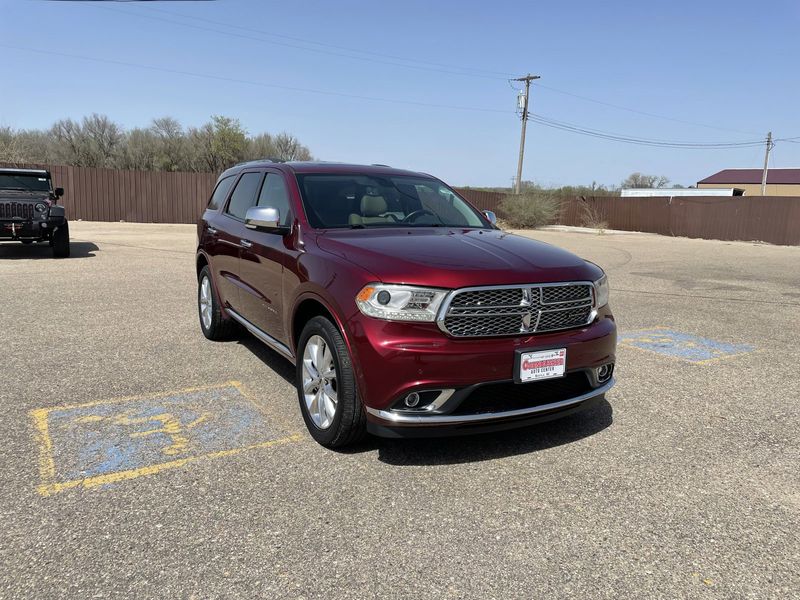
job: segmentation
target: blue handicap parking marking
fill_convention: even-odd
[[[727,343],[662,328],[654,328],[623,333],[619,338],[619,343],[698,363],[748,353],[754,351],[754,345]]]
[[[181,391],[150,397],[115,400],[34,411],[40,429],[46,433],[45,445],[51,450],[49,483],[70,482],[106,477],[110,474],[123,472],[134,475],[141,471],[145,473],[156,465],[168,463],[181,463],[201,457],[229,453],[241,449],[271,443],[280,433],[270,427],[264,413],[244,395],[237,384],[225,384],[220,386]]]

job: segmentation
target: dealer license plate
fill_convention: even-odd
[[[527,382],[552,378],[562,377],[565,373],[566,359],[566,349],[555,349],[553,350],[530,352],[520,352],[518,355],[519,365],[517,382]]]

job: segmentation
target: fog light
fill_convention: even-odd
[[[405,406],[411,408],[416,407],[419,403],[420,399],[420,395],[416,392],[412,392],[405,397],[404,402]]]
[[[609,363],[595,369],[597,381],[600,383],[604,383],[608,381],[611,377],[613,373],[614,365],[613,363]]]

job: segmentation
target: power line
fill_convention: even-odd
[[[373,96],[369,96],[319,89],[290,86],[195,72],[130,62],[58,52],[33,48],[9,45],[0,43],[0,47],[48,55],[115,65],[208,79],[290,91],[319,94],[347,98],[424,107],[493,113],[511,114],[510,110],[432,103]]]
[[[599,100],[590,97],[577,94],[549,86],[539,83],[535,83],[534,86],[540,88],[593,103],[649,117],[696,126],[724,131],[729,131],[739,133],[745,133],[752,134],[753,132],[734,129],[685,120],[640,110]]]
[[[411,65],[361,56],[357,56],[315,48],[284,42],[269,40],[259,37],[226,31],[209,27],[182,22],[152,15],[145,15],[123,9],[113,8],[106,6],[96,6],[104,10],[112,11],[141,18],[164,22],[192,29],[211,32],[227,36],[295,49],[331,56],[335,56],[349,59],[393,66],[403,68],[455,75],[497,80],[505,80],[505,77],[457,71],[448,69],[416,65]]]
[[[148,10],[159,12],[170,15],[223,26],[229,28],[258,33],[262,35],[284,39],[335,49],[383,58],[413,62],[446,69],[456,69],[460,71],[470,71],[498,76],[497,79],[504,79],[511,75],[510,73],[496,71],[471,67],[466,67],[411,58],[396,55],[380,53],[356,48],[326,43],[313,40],[285,35],[233,24],[175,12],[148,6]]]
[[[544,116],[531,113],[530,119],[544,126],[569,132],[592,137],[625,143],[648,146],[690,149],[718,149],[750,147],[764,144],[764,140],[754,140],[738,142],[695,142],[671,140],[662,140],[637,137],[611,132],[594,129],[548,118]]]

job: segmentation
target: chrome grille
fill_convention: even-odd
[[[492,288],[471,288],[454,292],[445,306],[444,318],[440,320],[440,327],[454,337],[479,337],[517,335],[581,327],[589,323],[594,316],[592,285],[588,283],[570,283]]]
[[[21,202],[5,201],[0,203],[0,219],[9,219],[18,218],[27,220],[33,218],[34,210],[34,204],[27,202]]]

